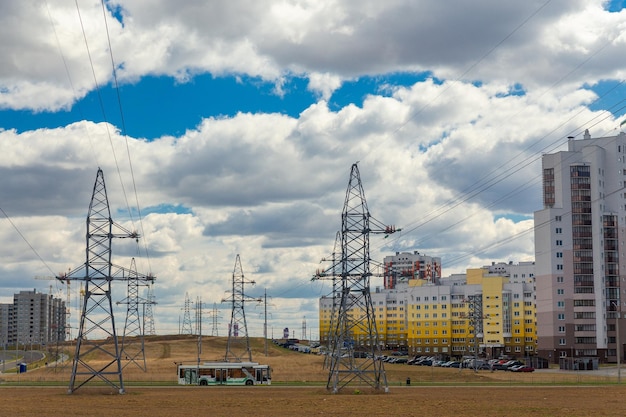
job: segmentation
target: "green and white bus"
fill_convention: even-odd
[[[271,368],[267,365],[263,365],[253,362],[206,362],[202,364],[186,365],[178,364],[178,384],[183,385],[199,385],[203,386],[216,385],[271,385]]]

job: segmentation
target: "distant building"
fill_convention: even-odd
[[[393,349],[406,350],[412,355],[430,355],[442,358],[458,358],[475,354],[488,358],[533,356],[536,351],[536,335],[534,277],[534,262],[520,262],[519,264],[507,263],[493,263],[489,266],[467,270],[467,274],[456,274],[450,277],[433,280],[418,278],[416,273],[413,278],[396,280],[391,288],[376,288],[371,294],[381,349]],[[322,297],[319,302],[320,314],[320,342],[327,345],[331,325],[333,297]],[[413,257],[396,254],[395,261],[416,263]],[[355,350],[359,347],[362,340],[368,340],[362,335],[354,334]],[[435,262],[439,262],[438,258],[425,257]]]
[[[30,344],[41,345],[65,340],[65,325],[66,315],[65,302],[51,295],[41,294],[34,291],[22,291],[14,295],[13,304],[0,304],[0,340],[6,347],[17,343],[25,345]]]
[[[397,252],[392,256],[386,256],[384,259],[384,289],[394,289],[398,283],[405,282],[412,280],[423,280],[428,282],[435,283],[441,278],[441,259],[438,257],[433,257],[421,254],[416,251],[412,252]]]
[[[542,156],[543,190],[543,209],[534,213],[535,232],[538,352],[540,356],[555,363],[572,358],[594,358],[601,362],[616,362],[618,348],[624,354],[624,338],[618,343],[618,321],[624,336],[626,332],[623,321],[617,319],[626,312],[624,283],[626,267],[625,221],[626,209],[626,134],[592,139],[586,130],[583,139],[570,138],[567,150]]]

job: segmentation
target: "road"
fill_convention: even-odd
[[[0,351],[0,373],[17,367],[19,363],[26,363],[26,364],[34,362],[41,360],[45,358],[45,353],[38,351],[9,350],[5,351]]]

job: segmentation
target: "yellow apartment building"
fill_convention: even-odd
[[[371,294],[380,346],[383,350],[406,350],[411,355],[424,355],[442,358],[459,358],[476,354],[485,358],[534,356],[536,349],[536,331],[534,277],[534,262],[523,262],[518,264],[508,263],[493,263],[489,266],[467,270],[465,274],[456,274],[436,281],[421,279],[412,279],[397,282],[394,288],[375,288]],[[320,302],[320,339],[323,345],[327,343],[331,328],[333,297],[321,297]],[[362,341],[367,339],[364,335],[354,334],[355,349],[362,345]]]

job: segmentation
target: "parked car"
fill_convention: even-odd
[[[519,361],[513,360],[514,361],[510,361],[505,364],[505,370],[511,370],[510,368],[514,366],[521,366],[525,365],[524,363]]]
[[[447,365],[447,367],[452,368],[460,368],[461,366],[461,362],[457,361],[453,361]]]
[[[524,365],[517,368],[516,369],[514,372],[534,372],[535,368],[534,368],[531,366]]]
[[[497,370],[506,370],[511,366],[519,365],[523,365],[523,363],[515,360],[510,360],[506,361],[501,361],[497,362],[492,365],[492,369]]]

